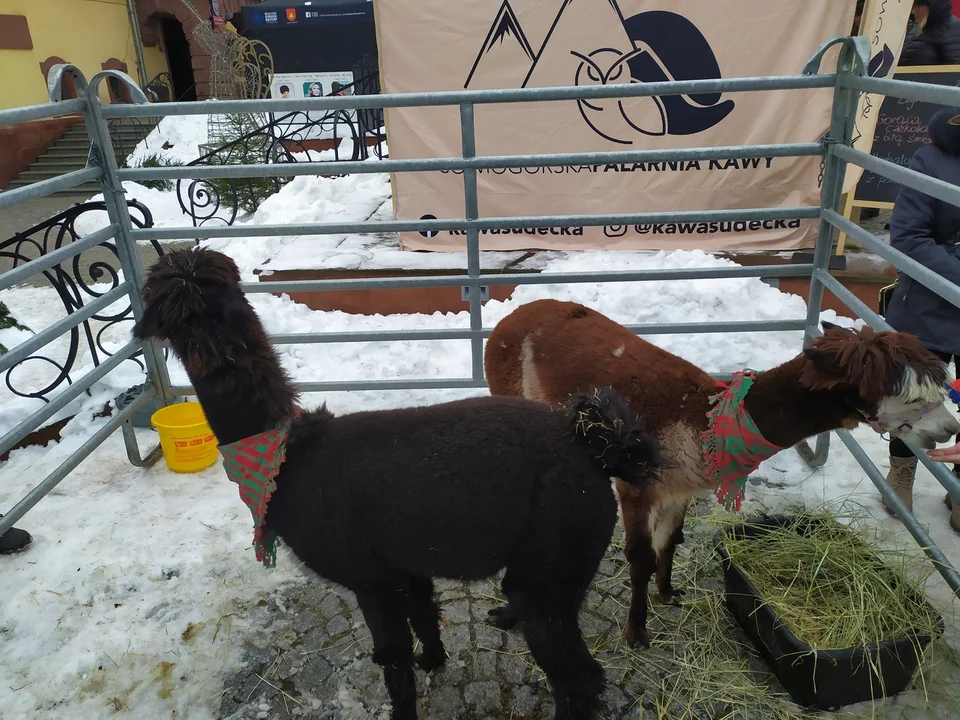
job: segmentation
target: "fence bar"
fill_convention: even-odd
[[[256,113],[307,111],[326,111],[407,107],[425,107],[458,106],[463,103],[490,104],[662,96],[826,88],[836,86],[836,74],[818,74],[760,77],[597,85],[593,86],[484,90],[329,97],[307,99],[225,100],[218,101],[215,110],[204,103],[186,102],[108,105],[103,108],[103,117],[110,118],[157,116]]]
[[[960,206],[960,187],[885,160],[880,159],[858,150],[841,145],[833,145],[830,150],[831,154],[892,180],[917,190],[955,206]]]
[[[617,151],[580,153],[410,159],[400,159],[263,164],[197,165],[177,167],[120,169],[117,174],[120,179],[140,182],[144,180],[258,177],[282,177],[305,175],[371,174],[401,172],[438,171],[457,171],[471,169],[493,169],[678,162],[737,159],[761,159],[783,157],[820,156],[822,147],[817,143],[799,143],[750,146],[706,147],[679,149]]]
[[[0,192],[0,209],[11,207],[19,203],[42,198],[53,194],[59,191],[69,189],[87,182],[97,180],[102,176],[103,172],[99,167],[89,167],[83,169],[69,172],[54,178],[38,181],[26,186]]]
[[[500,217],[471,220],[455,218],[428,220],[365,221],[361,222],[259,225],[180,227],[154,228],[133,230],[130,235],[134,241],[256,237],[345,234],[372,234],[389,232],[462,230],[477,229],[534,229],[548,233],[550,228],[637,225],[653,225],[670,223],[743,222],[770,222],[798,219],[819,219],[821,210],[819,206],[796,206],[780,208],[756,208],[737,210],[695,211],[582,215]]]
[[[807,346],[812,340],[811,329],[819,324],[824,286],[819,279],[819,273],[828,268],[834,240],[834,229],[821,216],[814,253],[813,263],[815,270],[812,274],[808,300],[808,308],[803,345]],[[852,139],[856,106],[860,95],[849,89],[835,89],[834,93],[830,128],[823,140],[825,151],[827,141],[850,143]],[[822,161],[821,174],[822,185],[821,194],[821,210],[838,207],[841,200],[843,179],[846,165],[842,158],[834,154],[825,154]],[[830,438],[829,433],[822,433],[817,436],[814,449],[812,453],[806,444],[801,445],[800,454],[810,467],[817,468],[825,464],[828,458]],[[841,49],[838,64],[838,77],[851,73],[857,60],[855,47],[847,45]]]
[[[471,334],[472,375],[474,380],[482,380],[484,376],[483,357],[482,310],[479,284],[471,283],[467,288]],[[460,105],[461,142],[462,156],[466,158],[473,158],[476,153],[474,113],[474,104],[464,103]],[[479,216],[477,174],[476,169],[471,168],[463,170],[463,180],[465,204],[465,220],[476,220]],[[467,229],[467,275],[474,280],[479,280],[481,275],[480,262],[479,230],[475,228]]]
[[[871,309],[835,278],[825,270],[819,268],[815,273],[816,278],[839,299],[872,327],[879,330],[894,330],[891,326],[880,316]]]
[[[89,234],[78,240],[32,260],[20,266],[0,275],[0,291],[12,286],[82,253],[88,249],[114,238],[117,228],[115,224]]]
[[[929,558],[956,595],[960,597],[960,576],[946,557],[917,519],[913,513],[908,510],[886,481],[883,475],[856,440],[845,430],[836,430],[837,435],[861,466],[878,489],[885,500],[888,507],[892,509]]]
[[[298,390],[303,393],[328,392],[361,392],[365,391],[408,390],[487,389],[485,378],[478,380],[471,378],[427,379],[412,378],[377,381],[338,381],[304,382],[297,383]],[[170,390],[178,396],[196,396],[196,390],[190,386],[174,386]],[[707,373],[718,380],[729,382],[734,378],[731,373]]]
[[[468,329],[381,331],[359,332],[286,334],[270,335],[270,342],[276,345],[321,344],[370,342],[464,340],[473,338],[477,331]],[[624,327],[640,335],[687,334],[706,334],[715,333],[801,331],[805,329],[805,319],[774,321],[751,321],[716,323],[676,323],[628,325]],[[482,338],[488,337],[493,328],[481,328],[479,332]]]
[[[930,289],[955,306],[960,307],[960,287],[881,240],[868,231],[831,210],[827,210],[824,215],[826,220],[865,247],[890,262],[894,267]]]
[[[0,110],[0,125],[17,124],[81,113],[86,109],[86,100],[82,98],[74,98],[65,101]]]
[[[960,503],[960,478],[950,470],[948,470],[946,464],[941,462],[932,460],[928,455],[926,450],[911,442],[905,443],[919,460],[944,487],[955,503]]]
[[[26,359],[35,351],[43,347],[115,302],[126,296],[131,287],[129,281],[125,281],[103,295],[49,326],[26,341],[18,345],[0,357],[0,373],[4,373],[20,362]]]
[[[421,379],[414,378],[373,381],[360,381],[354,380],[311,382],[296,382],[297,389],[302,393],[380,390],[470,389],[486,387],[485,379],[463,378],[443,378]],[[173,386],[170,391],[179,396],[195,396],[197,391],[191,386]]]
[[[152,397],[152,393],[143,393],[129,405],[109,420],[79,448],[71,454],[68,458],[12,508],[0,517],[0,535],[7,531],[67,476],[98,447],[129,419]]]
[[[130,359],[140,347],[138,342],[132,341],[91,371],[72,384],[42,408],[28,417],[0,439],[0,455],[5,453],[25,438],[32,432],[43,425],[47,420],[111,371],[121,363]]]
[[[366,279],[343,279],[263,282],[241,283],[244,293],[282,293],[355,289],[434,287],[482,285],[505,285],[556,284],[714,279],[756,277],[809,277],[813,270],[813,264],[790,264],[782,265],[718,267],[712,268],[676,268],[624,271],[606,271],[575,273],[542,273],[486,274],[478,278],[461,275],[380,278]]]
[[[145,273],[141,263],[140,254],[132,234],[133,227],[122,183],[117,176],[117,159],[109,129],[103,115],[103,109],[98,93],[99,82],[95,81],[87,89],[88,106],[85,116],[85,123],[94,150],[99,156],[99,163],[103,169],[103,192],[105,205],[111,222],[118,226],[116,247],[124,277],[132,282],[130,295],[132,312],[135,320],[139,321],[143,317],[144,304],[139,291],[145,281]],[[166,404],[172,400],[169,390],[170,382],[166,364],[157,341],[152,339],[143,343],[143,356],[148,376],[155,384],[160,399]],[[144,107],[155,108],[156,104],[146,103]]]
[[[877,93],[890,97],[949,106],[960,105],[960,88],[945,85],[858,76],[854,75],[842,75],[837,78],[837,88],[848,88],[864,92]]]

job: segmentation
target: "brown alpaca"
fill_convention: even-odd
[[[485,350],[485,371],[491,394],[519,396],[555,405],[574,393],[610,385],[645,422],[674,466],[663,471],[662,482],[636,489],[616,480],[626,534],[625,556],[630,565],[632,600],[624,635],[631,643],[650,644],[646,627],[648,582],[655,571],[659,602],[675,604],[681,592],[672,588],[671,577],[675,546],[683,541],[683,522],[689,502],[698,494],[719,488],[705,460],[704,442],[714,430],[708,418],[712,399],[724,390],[715,379],[691,363],[649,343],[618,323],[583,305],[547,299],[520,306],[493,329]],[[863,421],[929,448],[960,431],[960,424],[944,405],[946,365],[922,347],[914,336],[868,329],[849,331],[824,323],[825,333],[799,356],[758,376],[742,403],[766,443],[766,452],[748,453],[735,468],[740,483],[765,458],[804,439],[832,429],[853,428]],[[516,619],[509,605],[492,612],[501,627],[510,627]]]

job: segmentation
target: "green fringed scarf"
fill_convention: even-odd
[[[265,521],[267,506],[276,487],[275,479],[285,458],[286,444],[292,421],[286,420],[274,428],[220,447],[224,468],[230,481],[237,483],[241,498],[250,510],[254,520],[254,537],[253,542],[256,552],[256,559],[268,568],[275,568],[277,535],[267,525]]]
[[[740,510],[748,475],[764,461],[782,449],[766,440],[759,431],[754,421],[744,406],[744,400],[759,374],[749,370],[734,374],[734,380],[728,385],[717,383],[724,390],[711,398],[714,407],[708,414],[709,421],[708,428],[702,435],[705,469],[719,502],[727,509]]]

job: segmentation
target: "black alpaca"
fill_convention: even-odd
[[[573,398],[563,412],[526,399],[485,397],[424,407],[333,416],[326,408],[298,415],[293,422],[265,522],[312,571],[354,592],[374,641],[373,661],[382,667],[396,720],[417,718],[414,661],[427,672],[445,663],[432,577],[483,580],[506,568],[502,589],[523,624],[524,639],[553,687],[557,719],[586,720],[597,711],[605,674],[587,649],[578,625],[578,608],[610,541],[617,514],[611,474],[638,485],[655,481],[660,462],[659,448],[610,389]],[[257,434],[297,414],[296,394],[256,314],[241,291],[236,264],[222,253],[198,249],[169,253],[153,265],[142,293],[147,309],[134,330],[135,337],[168,340],[185,367],[221,446]],[[423,653],[414,659],[411,626],[423,645]]]

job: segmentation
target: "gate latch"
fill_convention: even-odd
[[[479,286],[481,303],[490,299],[490,286]],[[461,300],[464,302],[469,302],[469,286],[461,286]]]

